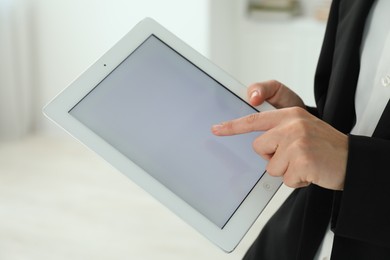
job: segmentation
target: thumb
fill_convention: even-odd
[[[283,84],[278,81],[274,80],[257,83],[250,85],[247,90],[249,103],[254,106],[257,106],[261,104],[265,101],[269,102],[272,105],[277,108],[284,108],[297,106],[302,108],[306,108],[301,98],[294,92]]]
[[[270,81],[261,82],[252,84],[248,87],[247,95],[248,93],[248,99],[251,105],[256,106],[261,105],[264,101],[268,101],[272,104],[270,99],[272,99],[280,89],[283,85],[279,82],[274,80],[270,80]]]

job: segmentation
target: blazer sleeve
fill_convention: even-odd
[[[332,216],[332,229],[336,235],[365,242],[383,247],[390,248],[390,190],[389,186],[390,182],[390,140],[378,138],[349,135],[349,151],[346,176],[344,190],[335,194]]]

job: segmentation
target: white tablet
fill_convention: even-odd
[[[46,115],[73,136],[98,154],[202,234],[225,251],[230,252],[235,248],[278,189],[282,183],[281,179],[272,177],[265,173],[266,162],[253,151],[252,142],[261,132],[227,137],[216,137],[211,132],[211,125],[271,108],[267,103],[256,109],[245,102],[246,88],[152,19],[147,18],[138,23],[133,29],[68,87],[53,99],[43,110]]]

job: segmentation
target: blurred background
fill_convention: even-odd
[[[232,259],[240,259],[255,238],[262,226],[291,190],[284,186],[233,254],[226,254],[216,248],[120,174],[44,117],[41,112],[42,107],[108,50],[139,21],[145,17],[152,17],[212,61],[246,85],[258,81],[277,79],[289,86],[300,95],[308,105],[314,105],[313,90],[313,78],[324,32],[330,0],[164,0],[66,0],[0,0],[0,259],[157,259]]]

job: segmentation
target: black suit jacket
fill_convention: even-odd
[[[372,137],[354,136],[349,134],[349,151],[344,191],[340,192],[331,191],[314,185],[300,189],[296,189],[269,221],[266,225],[257,239],[248,251],[244,259],[284,260],[297,259],[301,260],[313,259],[323,238],[330,220],[332,230],[335,234],[331,259],[335,260],[342,259],[385,259],[390,260],[390,106],[389,102]],[[367,16],[375,0],[333,0],[329,19],[315,77],[315,94],[317,109],[308,109],[313,113],[339,130],[347,134],[351,131],[356,121],[354,101],[360,66],[360,46]]]

